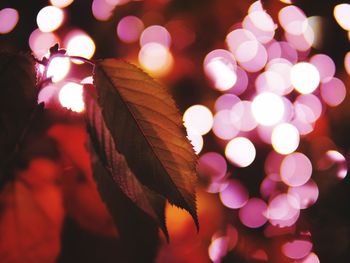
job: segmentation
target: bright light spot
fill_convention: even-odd
[[[271,138],[272,145],[276,152],[280,153],[281,154],[288,154],[293,152],[297,149],[299,145],[300,137],[299,133],[296,127],[288,123],[284,123],[277,125],[273,130]]]
[[[283,8],[279,11],[279,16],[278,14],[279,21],[284,30],[289,33],[295,35],[300,35],[304,33],[308,24],[307,18],[304,13],[301,9],[295,6],[291,5]]]
[[[68,6],[73,3],[74,0],[50,0],[50,3],[54,6],[58,7],[59,8],[63,8]]]
[[[233,94],[224,94],[222,95],[216,99],[214,109],[218,112],[222,110],[230,110],[236,103],[240,102],[240,101],[239,97]]]
[[[46,6],[39,11],[36,21],[39,28],[42,32],[51,32],[59,28],[62,23],[64,18],[64,14],[62,10],[61,9],[54,6]]]
[[[227,253],[229,245],[229,238],[225,236],[224,236],[216,238],[212,241],[208,249],[209,258],[213,261],[211,262],[221,262],[221,260]]]
[[[320,88],[322,100],[328,105],[332,107],[333,107],[337,106],[343,102],[346,96],[346,88],[344,84],[340,79],[336,78],[333,78],[328,81],[321,84]]]
[[[350,30],[350,4],[343,3],[343,4],[336,5],[334,8],[334,16],[338,24],[345,30]]]
[[[224,178],[226,174],[227,170],[227,164],[225,159],[221,154],[214,152],[209,152],[200,156],[197,167],[198,174],[205,179],[206,179],[212,182],[214,181],[218,181]]]
[[[231,121],[231,111],[229,110],[221,110],[215,114],[214,119],[213,128],[212,128],[215,135],[219,138],[225,140],[229,140],[235,137],[239,132],[239,131],[236,127]]]
[[[285,33],[285,37],[287,40],[291,45],[292,46],[299,51],[303,51],[305,52],[309,50],[313,46],[315,38],[315,34],[312,28],[308,23],[307,20],[305,24],[307,26],[306,27],[302,34],[295,35],[287,32]]]
[[[268,92],[264,92],[256,96],[252,102],[252,113],[258,123],[262,125],[271,126],[276,124],[282,119],[284,112],[284,104],[280,96],[273,93]]]
[[[296,205],[298,201],[292,196],[287,195],[289,194],[280,194],[276,196],[269,202],[269,203],[267,211],[267,218],[268,216],[270,222],[273,226],[286,227],[291,226],[296,222],[299,217],[300,213],[300,210],[296,208],[298,206]]]
[[[344,64],[346,71],[348,74],[349,76],[350,74],[350,52],[346,52],[348,53],[346,54],[344,60]],[[350,30],[349,32],[349,37],[350,35]],[[350,37],[349,40],[350,42]]]
[[[235,55],[237,51],[237,50],[243,43],[253,41],[257,41],[254,35],[249,31],[245,29],[237,29],[232,31],[227,35],[226,40],[226,42],[230,51]]]
[[[89,59],[94,55],[95,49],[95,44],[91,37],[86,34],[87,33],[81,32],[78,33],[72,32],[66,39],[65,41],[67,49],[67,54],[71,56],[78,56],[83,57]],[[78,63],[82,63],[80,62],[75,62]]]
[[[226,50],[218,49],[211,52],[206,56],[203,64],[205,72],[210,79],[213,83],[215,88],[221,91],[225,91],[233,87],[237,80],[237,76],[235,70],[236,66],[236,62],[232,54]]]
[[[292,84],[297,91],[303,94],[307,94],[311,93],[318,87],[320,80],[320,75],[316,67],[313,65],[309,63],[305,62],[301,62],[294,65],[291,70],[291,78]]]
[[[248,201],[239,211],[239,216],[241,223],[250,228],[256,228],[260,227],[266,223],[267,221],[266,215],[267,207],[266,203],[262,200],[257,198],[252,198],[248,200]]]
[[[242,67],[237,66],[236,69],[237,80],[234,86],[230,89],[230,93],[232,93],[238,95],[242,94],[247,89],[249,80],[246,71],[241,68]]]
[[[140,43],[141,47],[145,46],[147,44],[152,43],[156,43],[165,47],[169,48],[171,44],[171,37],[168,31],[165,27],[158,25],[154,25],[146,28],[142,33],[140,39]]]
[[[271,42],[267,47],[268,56],[270,61],[269,64],[273,61],[274,64],[276,62],[290,65],[288,64],[293,64],[297,62],[298,60],[298,54],[294,47],[291,46],[288,42],[282,41],[279,42],[275,41],[271,41]]]
[[[168,48],[160,44],[156,43],[150,43],[143,45],[139,52],[138,58],[141,65],[148,71],[155,75],[159,76],[164,75],[169,72],[173,64],[173,59],[172,55],[168,49]]]
[[[233,209],[237,209],[242,207],[247,203],[249,196],[247,189],[237,180],[230,180],[228,184],[225,189],[220,192],[220,199],[223,204],[227,207]]]
[[[93,84],[93,76],[89,76],[87,77],[83,79],[82,79],[80,83],[83,84]]]
[[[326,156],[330,159],[332,163],[336,163],[338,165],[337,170],[337,176],[339,179],[343,179],[346,177],[348,170],[347,162],[344,156],[339,152],[335,150],[329,150],[331,151],[327,151]]]
[[[187,130],[187,137],[190,141],[196,154],[198,155],[201,151],[203,147],[203,143],[204,144],[202,136],[196,130],[189,128]]]
[[[199,134],[203,135],[209,132],[211,129],[213,125],[213,116],[210,110],[206,107],[202,105],[193,105],[186,110],[183,116],[184,125],[186,128],[190,128],[196,130]]]
[[[46,106],[55,95],[57,91],[57,87],[54,85],[48,85],[41,89],[38,95],[38,103],[44,102]]]
[[[117,34],[120,40],[126,43],[132,43],[138,41],[139,38],[143,29],[144,29],[144,25],[142,21],[137,17],[133,16],[127,16],[122,18],[119,22],[117,26]]]
[[[235,165],[239,167],[246,167],[250,165],[254,160],[256,156],[256,151],[253,143],[248,139],[244,137],[239,137],[232,139],[226,146],[225,151],[225,155],[228,160]]]
[[[47,77],[52,77],[52,80],[53,82],[57,82],[63,79],[68,73],[70,69],[70,59],[65,57],[54,57],[54,58],[50,60],[47,71]]]
[[[252,103],[249,101],[240,101],[233,106],[231,110],[231,114],[230,115],[231,121],[236,128],[237,129],[241,131],[250,131],[254,129],[257,125],[257,123],[254,117],[253,116],[251,106]]]
[[[320,78],[322,82],[326,82],[335,75],[336,67],[334,61],[328,56],[324,54],[318,54],[311,57],[310,62],[312,64],[316,67],[320,75]]]
[[[286,256],[293,259],[301,259],[305,257],[310,253],[313,246],[311,242],[307,240],[293,240],[295,241],[287,242],[282,246],[282,251],[284,254]]]
[[[313,29],[309,32],[310,36],[307,37],[312,37],[311,34],[313,35],[313,41],[312,41],[308,43],[312,43],[312,47],[316,48],[317,49],[321,49],[323,48],[324,30],[327,20],[325,17],[319,16],[312,16],[307,18],[310,29]],[[313,32],[313,34],[311,33],[310,35],[310,32]]]
[[[113,9],[114,11],[115,6],[109,3],[105,0],[93,0],[92,5],[92,11],[93,15],[97,20],[102,21],[106,21],[110,19],[113,14]]]
[[[6,34],[10,32],[14,29],[17,24],[19,19],[19,15],[16,9],[10,8],[5,8],[0,10],[0,22],[1,20],[0,27],[0,34]]]
[[[81,112],[84,110],[83,93],[83,86],[79,84],[71,82],[66,84],[61,88],[61,89],[59,93],[59,100],[62,106],[75,112]]]
[[[320,263],[320,261],[318,257],[315,253],[311,252],[313,253],[311,253],[305,258],[300,261],[300,263]]]
[[[311,178],[308,182],[303,185],[295,187],[290,187],[288,191],[289,196],[293,196],[298,200],[298,204],[297,208],[301,209],[305,209],[313,205],[317,201],[319,194],[319,190],[317,185]]]
[[[293,187],[300,186],[306,183],[310,179],[312,172],[312,166],[311,162],[308,157],[301,153],[292,153],[284,158],[281,165],[281,169],[280,173],[282,181],[288,185]]]
[[[42,59],[48,52],[50,48],[51,47],[55,44],[59,42],[59,40],[54,33],[48,32],[41,32],[38,28],[31,33],[31,34],[29,38],[29,45],[34,54],[38,59]]]
[[[244,19],[242,24],[243,28],[248,30],[253,33],[259,42],[263,43],[267,43],[273,39],[275,32],[276,26],[273,21],[271,17],[263,10],[256,10],[258,11],[249,12],[249,13]]]
[[[305,113],[306,120],[309,122],[314,122],[321,116],[322,110],[322,104],[319,98],[316,96],[312,94],[303,94],[298,96],[294,103],[296,111],[296,115],[297,114],[300,107]]]
[[[255,83],[256,88],[258,93],[265,92],[272,92],[279,95],[284,95],[290,92],[291,91],[290,86],[288,82],[284,77],[284,76],[277,72],[271,70],[267,70],[259,74],[259,75],[256,80]]]
[[[292,1],[290,0],[280,0],[280,2],[287,4],[292,4]]]

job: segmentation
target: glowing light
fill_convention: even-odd
[[[288,257],[294,259],[301,259],[308,255],[310,253],[313,246],[311,242],[307,240],[293,240],[295,241],[287,242],[282,246],[282,252]]]
[[[343,102],[346,96],[346,88],[344,84],[340,79],[336,78],[331,78],[330,80],[321,84],[320,88],[322,100],[327,104],[332,107],[333,107],[337,106]]]
[[[248,139],[244,137],[239,137],[232,139],[226,146],[225,151],[225,155],[228,160],[235,165],[239,167],[246,167],[250,165],[254,160],[256,155],[256,151],[253,143]]]
[[[315,38],[315,34],[312,28],[308,23],[306,20],[305,26],[306,24],[306,29],[304,30],[302,34],[295,35],[287,32],[285,33],[285,37],[290,44],[296,49],[299,51],[307,51],[313,46]]]
[[[333,164],[336,163],[338,167],[337,168],[337,176],[339,179],[343,179],[346,177],[348,170],[347,162],[344,156],[339,152],[335,150],[329,150],[331,151],[327,151],[326,155],[330,160]]]
[[[329,56],[322,54],[316,54],[318,55],[314,55],[310,60],[310,63],[314,65],[317,69],[320,75],[320,79],[322,82],[326,82],[331,78],[334,76],[336,69],[334,61]]]
[[[50,0],[50,3],[54,6],[58,7],[59,8],[63,8],[68,6],[73,3],[74,0]]]
[[[165,27],[158,25],[154,25],[146,28],[142,33],[140,39],[140,43],[141,47],[145,46],[147,44],[152,43],[156,43],[165,47],[170,47],[171,43],[171,37],[168,31]]]
[[[242,94],[247,88],[249,80],[247,74],[241,67],[237,66],[236,69],[237,80],[234,86],[229,90],[230,92],[235,94],[238,95]]]
[[[55,95],[57,91],[57,87],[54,85],[48,85],[41,89],[38,95],[38,103],[44,102],[46,107],[47,105]]]
[[[250,131],[254,129],[257,125],[257,123],[252,113],[251,106],[252,103],[249,101],[241,101],[237,103],[232,107],[230,116],[232,124],[239,130],[242,131]]]
[[[271,126],[276,124],[282,119],[284,112],[284,104],[280,96],[269,92],[265,92],[260,94],[255,97],[252,103],[252,113],[258,123],[262,125]]]
[[[168,49],[162,45],[157,43],[150,43],[143,45],[139,52],[138,58],[141,65],[146,70],[155,75],[160,76],[164,75],[169,72],[173,64],[173,59],[172,55]]]
[[[59,100],[62,106],[73,111],[77,112],[81,112],[84,110],[83,93],[83,86],[79,84],[71,82],[66,84],[61,88],[61,89],[59,93]]]
[[[281,170],[280,172],[282,181],[287,184],[287,185],[297,187],[295,186],[300,186],[304,184],[310,179],[312,172],[312,165],[308,157],[301,153],[292,153],[284,158],[281,165]]]
[[[138,41],[139,38],[144,28],[144,24],[143,23],[138,17],[132,16],[127,16],[122,18],[119,22],[117,26],[117,34],[120,40],[126,43],[132,43]]]
[[[320,75],[316,67],[313,65],[309,63],[305,62],[301,62],[294,65],[291,70],[291,78],[292,84],[297,91],[303,94],[306,94],[311,93],[318,87],[320,80]]]
[[[288,123],[284,123],[277,125],[274,129],[271,138],[272,145],[276,152],[280,153],[281,154],[288,154],[293,152],[298,148],[300,139],[299,133],[296,127]]]
[[[349,76],[350,74],[350,52],[347,52],[344,59],[344,64],[346,71],[348,74]],[[349,37],[350,35],[350,30],[349,32]],[[349,39],[350,41],[350,38]]]
[[[39,11],[36,21],[39,28],[42,32],[51,32],[59,28],[62,23],[64,18],[64,14],[62,10],[61,9],[54,6],[46,6]]]
[[[93,76],[89,76],[87,77],[83,79],[82,79],[80,83],[83,84],[93,84]]]
[[[296,50],[287,42],[282,41],[280,42],[274,41],[276,42],[273,42],[267,46],[268,57],[270,61],[276,60],[278,62],[282,62],[286,64],[296,63],[298,59],[298,54]]]
[[[301,209],[305,209],[313,205],[317,201],[319,194],[319,190],[317,185],[311,178],[308,182],[303,185],[295,187],[290,187],[288,191],[289,196],[293,196],[298,200],[298,204],[297,208]]]
[[[52,77],[52,81],[55,82],[57,82],[63,79],[68,73],[70,69],[70,62],[69,58],[63,57],[54,57],[54,58],[50,60],[47,71],[47,77]]]
[[[214,262],[220,262],[221,260],[227,253],[229,245],[229,238],[225,236],[223,236],[217,238],[212,241],[208,249],[209,258]]]
[[[334,8],[334,12],[333,13],[336,20],[339,25],[345,30],[350,30],[350,4],[343,3],[343,4],[336,5]]]
[[[239,97],[233,94],[223,94],[215,101],[215,105],[214,107],[217,112],[223,110],[230,110],[236,103],[240,102],[240,101]]]
[[[248,201],[239,211],[239,216],[241,223],[250,228],[256,228],[260,227],[266,223],[267,221],[266,215],[267,207],[266,203],[262,200],[257,198],[252,198],[248,200]]]
[[[302,107],[301,111],[302,110],[304,109],[304,111],[310,114],[305,114],[308,122],[314,122],[321,116],[322,110],[322,104],[319,98],[316,96],[312,94],[306,94],[302,95],[299,95],[296,100],[294,104],[297,111],[298,111],[298,107]]]
[[[255,83],[258,93],[267,92],[271,92],[275,93],[279,95],[283,95],[290,91],[287,82],[282,75],[274,71],[268,70],[263,72],[257,77],[257,78]]]
[[[196,130],[199,134],[203,135],[209,132],[211,129],[213,125],[213,116],[210,110],[206,107],[202,105],[193,105],[186,110],[183,116],[184,125],[186,128],[190,128]]]
[[[87,33],[81,32],[74,32],[74,31],[67,36],[65,41],[67,50],[67,54],[71,56],[78,56],[83,57],[89,59],[94,55],[95,49],[95,44],[91,37],[86,34]],[[74,62],[78,63],[82,62],[78,62],[74,61]]]
[[[59,42],[59,41],[55,34],[50,32],[41,32],[38,28],[31,33],[31,34],[29,38],[29,45],[34,54],[37,58],[41,59],[48,53],[50,46],[51,48],[54,44]]]
[[[313,253],[311,253],[305,258],[300,261],[302,263],[320,263],[320,261],[318,257],[315,253],[311,252]]]
[[[228,184],[225,189],[221,191],[219,195],[220,197],[221,202],[227,207],[233,209],[237,209],[242,207],[247,203],[249,196],[248,192],[244,186],[237,180],[230,180]]]
[[[301,9],[295,6],[291,5],[292,6],[287,6],[283,8],[279,11],[278,18],[281,25],[284,29],[287,32],[294,35],[299,35],[303,34],[308,24],[307,19],[307,18],[304,13]]]
[[[198,155],[201,151],[203,147],[203,143],[204,144],[202,136],[196,130],[189,128],[187,130],[187,137],[190,141],[196,154]]]
[[[209,53],[206,57],[203,64],[205,72],[210,79],[213,83],[215,88],[221,91],[225,91],[233,87],[237,80],[237,76],[235,72],[236,65],[236,61],[231,53],[225,50],[221,49],[217,49]]]
[[[289,194],[280,194],[276,196],[271,200],[270,200],[267,211],[267,216],[271,224],[275,226],[283,227],[287,227],[292,225],[296,222],[299,217],[300,213],[300,210],[296,208],[297,200],[292,196],[287,195]]]
[[[0,10],[0,22],[1,20],[0,27],[0,34],[6,34],[10,32],[14,29],[17,24],[19,19],[19,15],[16,9],[10,8],[5,8]]]
[[[227,164],[225,159],[221,154],[214,152],[209,152],[204,154],[199,158],[197,168],[198,174],[202,177],[211,181],[218,181],[223,178],[226,174],[227,170]]]
[[[229,110],[222,110],[218,112],[217,112],[214,117],[213,130],[214,134],[219,138],[225,140],[229,140],[235,137],[239,132],[239,131],[236,127],[231,121],[231,111]]]
[[[275,32],[276,27],[271,17],[263,10],[256,10],[258,11],[249,12],[249,14],[244,19],[242,24],[243,28],[248,30],[253,33],[259,42],[263,43],[267,43],[273,39]]]
[[[93,0],[92,5],[92,11],[93,15],[97,20],[102,21],[106,21],[110,19],[113,13],[113,11],[115,6],[109,3],[105,0]]]

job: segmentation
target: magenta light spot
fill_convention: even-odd
[[[237,95],[240,95],[246,91],[248,84],[249,81],[248,76],[245,70],[244,71],[241,67],[237,66],[236,68],[236,72],[237,78],[235,85],[230,89],[228,91],[229,93],[233,93]]]
[[[229,239],[227,237],[223,236],[224,237],[219,237],[213,240],[210,245],[208,249],[209,258],[214,262],[220,262],[222,258],[223,257],[227,254],[228,248]]]
[[[297,208],[298,204],[298,200],[292,196],[290,196],[287,194],[279,194],[272,199],[268,204],[267,215],[271,224],[275,226],[284,227],[292,226],[298,219],[301,211]]]
[[[265,160],[265,164],[264,166],[266,175],[267,174],[279,174],[280,170],[281,164],[285,156],[276,152],[277,151],[271,151]]]
[[[266,215],[267,207],[266,203],[262,200],[257,198],[252,198],[248,200],[248,201],[239,211],[239,217],[242,223],[246,226],[250,228],[256,228],[260,227],[266,223],[267,221]]]
[[[267,49],[269,60],[277,59],[280,58],[285,59],[290,62],[292,63],[296,63],[298,59],[298,54],[296,50],[287,42],[276,42],[278,41],[274,42],[270,45],[269,44]]]
[[[289,155],[284,158],[281,165],[281,172],[280,170],[282,181],[285,182],[287,185],[292,186],[300,186],[304,184],[310,179],[312,172],[312,166],[311,162],[307,156],[301,153],[296,152]]]
[[[154,25],[147,27],[142,33],[140,39],[140,45],[143,46],[149,43],[157,43],[164,46],[165,47],[170,47],[171,43],[171,38],[170,34],[166,28],[162,26],[158,25]]]
[[[317,54],[312,57],[311,56],[310,63],[312,64],[318,69],[320,76],[321,82],[326,82],[331,78],[334,76],[336,69],[334,61],[328,56],[324,54]]]
[[[227,166],[225,158],[220,154],[215,152],[209,152],[204,154],[199,158],[197,168],[199,175],[206,179],[210,181],[217,181],[223,178],[226,174]]]
[[[295,197],[298,200],[300,209],[305,209],[313,205],[317,201],[319,194],[319,192],[317,184],[311,179],[308,182],[301,186],[294,187],[290,187],[288,191],[288,194]]]
[[[311,252],[308,256],[300,261],[302,263],[320,263],[320,261],[318,257],[315,253]]]
[[[218,112],[214,115],[213,129],[212,127],[212,129],[215,135],[219,138],[225,140],[229,140],[235,137],[239,132],[239,131],[236,127],[231,121],[231,111],[229,110],[222,110]]]
[[[279,11],[279,16],[278,14],[279,21],[284,30],[290,34],[299,35],[303,33],[305,29],[305,23],[307,23],[307,18],[302,10],[295,6],[291,5],[283,8]]]
[[[240,102],[240,101],[239,97],[233,94],[224,94],[222,95],[216,99],[214,107],[217,112],[223,110],[231,110],[231,109],[236,103]]]
[[[227,207],[232,209],[236,209],[240,208],[244,206],[248,200],[249,196],[247,189],[237,180],[236,180],[231,179],[228,183],[227,187],[223,190],[220,193],[220,199],[223,204]]]
[[[231,113],[230,118],[231,116],[231,121],[236,128],[242,131],[250,131],[254,129],[257,125],[257,123],[252,113],[252,103],[253,102],[244,100],[237,103],[232,107]]]
[[[337,106],[343,102],[346,96],[346,88],[344,84],[340,79],[336,78],[332,78],[326,82],[322,83],[320,87],[322,100],[327,104],[332,107],[333,107]]]
[[[295,240],[293,241],[284,243],[282,247],[282,251],[284,254],[286,256],[292,259],[301,259],[305,257],[310,253],[313,246],[311,242],[307,240]]]
[[[16,9],[10,8],[5,8],[0,10],[0,34],[6,34],[10,32],[14,29],[17,24],[19,19],[19,15]]]
[[[321,115],[322,111],[322,105],[318,97],[312,94],[306,94],[304,95],[299,95],[294,103],[296,106],[299,105],[302,107],[306,107],[308,108],[307,111],[312,114],[307,114],[307,121],[311,122],[315,122]]]
[[[139,39],[140,35],[144,28],[144,24],[143,23],[138,17],[132,16],[127,16],[122,18],[119,22],[117,26],[117,34],[120,40],[126,43],[130,43],[137,42]]]

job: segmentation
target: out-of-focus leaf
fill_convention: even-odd
[[[91,154],[97,153],[96,160],[93,160],[93,162],[99,161],[105,168],[107,174],[112,177],[114,181],[128,198],[149,216],[155,220],[162,229],[165,235],[167,236],[164,211],[165,209],[165,199],[161,196],[151,191],[145,186],[141,184],[129,168],[124,156],[116,150],[114,140],[109,131],[103,119],[100,108],[97,103],[94,88],[90,85],[86,85],[84,91],[84,98],[86,110],[87,129],[90,135],[93,149]],[[124,215],[119,213],[119,217]],[[101,177],[94,177],[98,179]]]
[[[27,126],[33,111],[37,104],[36,72],[35,71],[34,61],[32,57],[28,55],[13,53],[0,53],[0,138],[0,169],[4,174],[4,169],[7,169],[8,163],[13,156],[14,151],[24,131]],[[0,174],[0,178],[5,175]]]
[[[94,82],[97,91],[98,103],[102,111],[104,121],[113,138],[116,150],[124,156],[129,167],[140,182],[169,200],[169,202],[187,210],[192,216],[198,227],[198,222],[196,209],[195,188],[197,179],[196,170],[196,158],[192,147],[186,136],[180,115],[174,102],[166,90],[159,84],[137,67],[124,61],[113,59],[98,61],[95,69]]]
[[[55,183],[58,172],[58,168],[52,161],[44,159],[36,159],[31,162],[28,170],[19,173],[16,180],[7,184],[4,188],[0,196],[0,206],[1,210],[0,221],[0,258],[2,263],[54,263],[60,250],[60,239],[61,229],[64,213],[61,193],[60,189]]]

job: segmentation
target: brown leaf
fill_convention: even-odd
[[[4,188],[0,196],[0,206],[1,210],[0,223],[0,258],[2,263],[35,263],[39,262],[44,263],[54,263],[60,251],[60,239],[61,229],[64,213],[61,193],[59,187],[55,184],[57,173],[57,167],[52,161],[44,159],[36,159],[31,162],[28,170],[20,173],[15,181],[8,183]]]
[[[104,173],[111,177],[121,190],[131,201],[148,215],[155,220],[162,229],[165,235],[168,237],[165,223],[164,211],[165,207],[165,199],[159,195],[153,192],[139,182],[128,166],[124,156],[116,150],[114,140],[106,126],[101,113],[101,110],[97,103],[95,96],[93,87],[90,85],[86,85],[84,91],[84,98],[86,110],[87,129],[90,135],[93,149],[91,149],[92,155],[92,163],[101,162],[106,171]],[[95,177],[97,179],[101,178],[102,175]]]
[[[167,198],[169,202],[187,210],[192,216],[198,227],[198,222],[196,210],[195,189],[197,178],[195,167],[196,159],[192,146],[186,137],[186,133],[178,110],[174,102],[166,90],[149,76],[135,66],[124,61],[113,59],[107,59],[96,63],[94,82],[98,97],[98,103],[101,109],[104,121],[114,140],[117,151],[124,155],[128,165],[139,181],[151,189]]]

